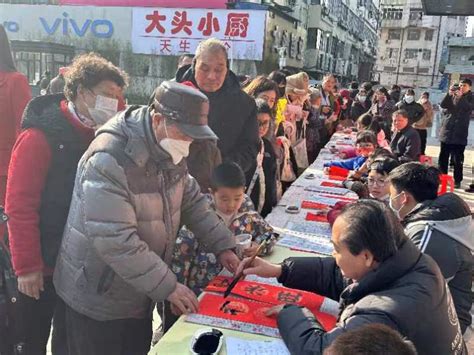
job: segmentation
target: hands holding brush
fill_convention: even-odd
[[[243,276],[251,275],[255,275],[266,278],[270,278],[273,277],[278,278],[281,274],[281,265],[277,264],[274,264],[257,257],[252,261],[250,256],[242,260],[239,265],[236,271],[236,275],[242,273]]]

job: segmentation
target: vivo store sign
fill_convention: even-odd
[[[104,39],[112,38],[117,31],[112,20],[116,22],[120,22],[121,30],[128,26],[131,31],[131,10],[122,8],[111,7],[107,8],[67,6],[23,5],[0,4],[0,23],[3,24],[7,32],[12,39],[43,39],[45,36],[81,38],[91,36],[100,39]]]

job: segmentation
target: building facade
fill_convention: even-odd
[[[376,74],[378,80],[383,85],[389,85],[396,84],[411,87],[437,87],[443,75],[444,65],[447,61],[447,45],[450,38],[463,36],[466,26],[466,17],[460,16],[424,16],[422,7],[421,0],[381,0],[382,19],[379,34]]]
[[[462,79],[468,78],[474,81],[474,37],[463,37],[457,38],[451,38],[448,43],[448,61],[445,67],[445,74],[448,74],[451,83],[455,83]]]
[[[346,83],[352,80],[365,81],[373,80],[373,69],[376,61],[377,33],[380,17],[378,6],[378,1],[368,0],[311,0],[309,9],[307,45],[305,55],[305,70],[318,80],[326,73],[334,73],[342,83]]]

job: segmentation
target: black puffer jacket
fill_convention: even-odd
[[[256,107],[254,99],[241,90],[238,80],[234,73],[229,71],[227,76],[221,89],[213,93],[204,92],[209,99],[210,103],[210,110],[208,118],[208,124],[218,137],[219,141],[217,143],[224,161],[228,160],[237,162],[248,176],[256,158],[260,141],[258,134],[258,125],[256,117]],[[177,71],[176,78],[177,82],[191,81],[197,88],[198,86],[194,77],[194,70],[191,66],[186,66]],[[191,145],[191,149],[195,148]],[[190,155],[194,155],[191,151]]]
[[[348,285],[347,280],[343,278],[333,258],[290,258],[284,262],[280,279],[284,286],[313,292],[341,301],[341,312],[337,325],[333,330],[326,333],[313,315],[306,309],[291,305],[282,310],[278,317],[278,326],[282,337],[292,354],[320,354],[340,335],[347,331],[372,323],[382,323],[396,330],[413,342],[420,355],[444,354],[468,354],[462,337],[451,296],[441,273],[435,262],[428,255],[423,255],[411,241],[407,240],[397,253],[379,265],[378,269],[367,275],[360,281]]]
[[[420,137],[418,133],[412,126],[409,125],[400,131],[395,133],[391,141],[390,145],[392,152],[397,158],[401,163],[412,161],[418,161],[420,155],[421,149],[421,142]]]
[[[403,223],[406,232],[410,239],[419,247],[421,251],[431,256],[438,264],[446,280],[450,289],[463,334],[471,322],[472,291],[471,293],[472,279],[473,257],[471,253],[474,249],[473,230],[471,213],[469,207],[461,198],[454,194],[450,193],[441,196],[434,200],[426,200],[405,217]]]
[[[425,111],[422,105],[416,102],[413,102],[409,104],[403,100],[399,102],[396,105],[397,110],[403,110],[407,111],[410,125],[420,120],[423,116],[425,112]]]
[[[470,91],[458,99],[453,99],[453,97],[447,94],[441,103],[440,106],[447,111],[442,121],[439,138],[441,142],[448,144],[452,144],[467,145],[467,139],[469,131],[469,126],[471,114],[474,109],[474,96],[471,91]]]

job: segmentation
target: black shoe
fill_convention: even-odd
[[[455,189],[459,189],[461,187],[461,183],[460,182],[456,182],[454,185],[454,186]]]

